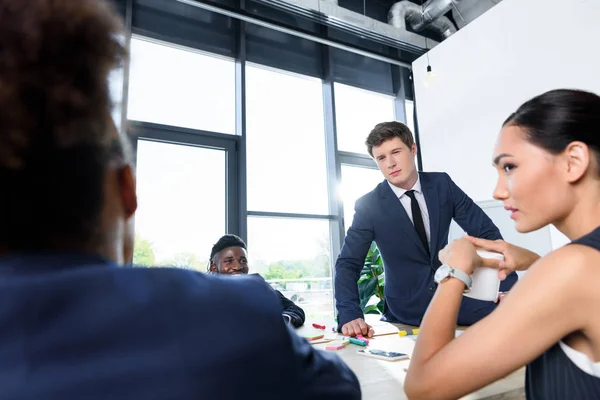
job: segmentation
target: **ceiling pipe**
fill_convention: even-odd
[[[424,5],[419,7],[422,9],[420,16],[411,16],[410,23],[414,30],[419,31],[421,30],[434,21],[443,16],[462,0],[429,0]]]
[[[428,27],[429,28],[438,32],[442,35],[445,39],[449,37],[453,34],[457,32],[457,30],[453,22],[449,18],[442,16],[430,23]]]
[[[457,30],[451,20],[443,16],[439,17],[425,25],[421,24],[415,25],[415,21],[421,21],[422,17],[422,7],[408,0],[404,0],[394,4],[391,8],[388,14],[388,23],[397,28],[405,30],[407,29],[407,22],[414,31],[420,31],[427,27],[438,32],[442,37],[447,38],[456,32]]]

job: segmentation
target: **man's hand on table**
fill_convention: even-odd
[[[352,337],[356,336],[360,334],[369,338],[373,337],[374,333],[372,326],[368,325],[363,318],[358,318],[347,323],[343,325],[341,331],[343,335]]]

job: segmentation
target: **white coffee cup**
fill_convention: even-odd
[[[472,280],[472,286],[470,291],[463,296],[485,301],[494,301],[498,298],[500,284],[501,282],[498,276],[498,269],[480,266],[474,270],[474,273],[470,276]],[[478,257],[491,259],[504,260],[503,254],[481,250],[477,250]]]

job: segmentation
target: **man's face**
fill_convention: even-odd
[[[248,259],[246,250],[241,247],[235,246],[226,248],[219,252],[215,257],[214,263],[210,267],[211,271],[215,273],[234,275],[239,274],[248,274],[249,269],[248,264]]]
[[[385,141],[378,146],[373,146],[372,151],[373,157],[377,163],[379,169],[387,180],[395,186],[407,189],[405,185],[414,184],[413,180],[417,174],[417,170],[414,159],[417,150],[415,143],[409,148],[399,137],[395,137]]]

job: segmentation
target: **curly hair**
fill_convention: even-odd
[[[125,59],[126,51],[119,39],[122,34],[122,23],[108,4],[100,0],[0,0],[0,145],[0,185],[3,193],[0,197],[0,246],[9,249],[24,249],[51,246],[62,241],[90,241],[97,229],[97,222],[102,205],[104,172],[109,163],[127,159],[125,140],[119,136],[110,115],[111,107],[107,75]]]

